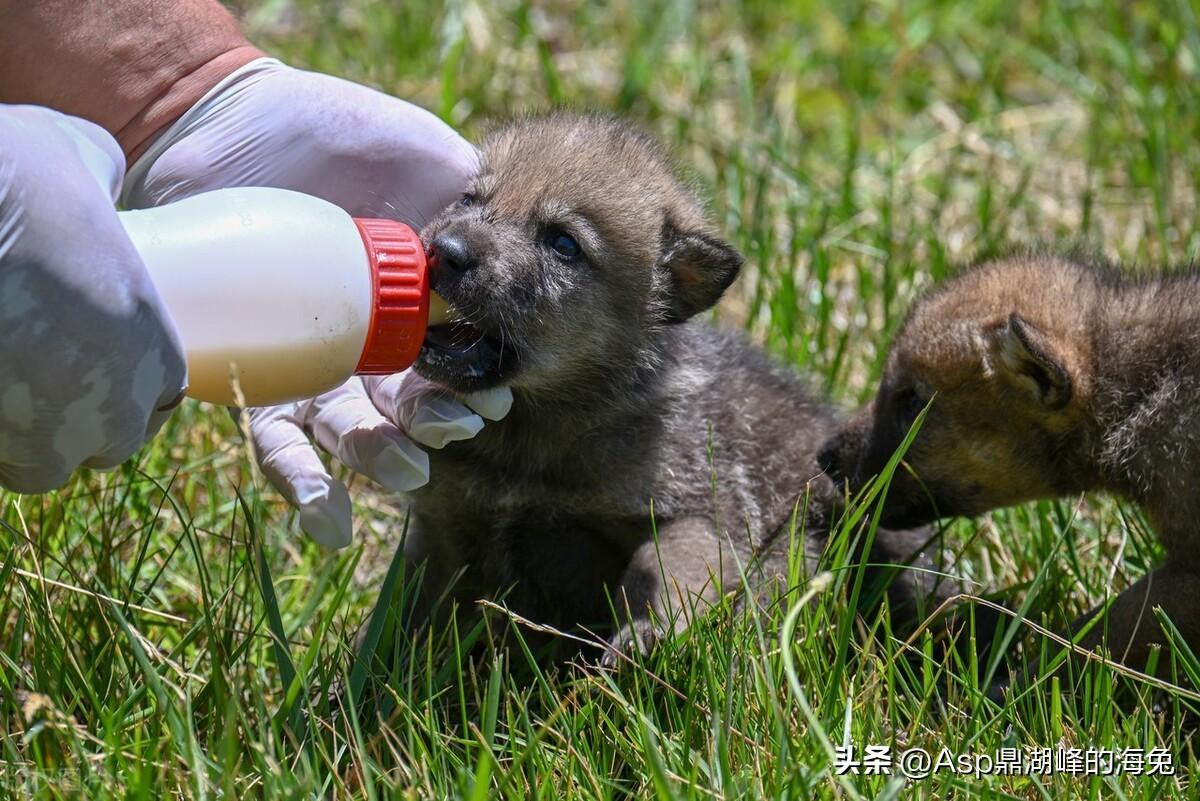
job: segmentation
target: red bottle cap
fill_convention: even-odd
[[[429,293],[427,263],[423,247],[415,230],[395,220],[354,218],[363,240],[372,271],[374,290],[374,304],[370,326],[356,373],[374,375],[395,373],[409,368],[418,358],[428,323]]]

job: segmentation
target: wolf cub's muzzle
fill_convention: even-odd
[[[516,353],[504,351],[503,340],[485,327],[485,314],[462,290],[462,278],[479,267],[479,258],[465,239],[450,232],[444,232],[435,236],[429,247],[430,266],[432,271],[431,288],[444,298],[454,311],[456,318],[448,323],[428,328],[415,369],[424,377],[458,391],[469,392],[501,384],[505,378],[504,361],[514,368]]]

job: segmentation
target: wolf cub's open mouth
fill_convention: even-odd
[[[461,321],[452,321],[447,323],[429,327],[426,332],[425,345],[429,347],[436,347],[448,353],[463,354],[477,345],[480,340],[486,336],[476,327]]]
[[[479,328],[466,322],[453,321],[427,329],[422,349],[417,364],[418,371],[430,379],[455,389],[470,391],[493,385],[499,381],[501,346],[499,341]]]
[[[463,314],[464,318],[428,328],[415,369],[424,377],[458,391],[470,392],[495,386],[503,381],[502,369],[503,362],[512,360],[511,348],[506,350],[499,339],[477,325],[467,321],[471,315]],[[457,307],[452,298],[447,298],[452,308]]]

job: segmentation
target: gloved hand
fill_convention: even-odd
[[[41,107],[0,105],[0,485],[21,493],[44,492],[62,485],[79,464],[105,469],[121,463],[161,426],[186,388],[186,366],[177,333],[137,253],[118,219],[114,205],[126,161],[113,137],[94,124]]]
[[[412,442],[439,449],[447,443],[472,437],[484,427],[481,417],[494,420],[504,417],[512,401],[510,392],[479,393],[462,399],[478,415],[410,370],[395,375],[353,378],[341,387],[311,400],[249,412],[249,428],[263,472],[284,497],[299,510],[302,529],[328,547],[343,547],[350,542],[351,501],[345,488],[329,475],[305,433],[310,432],[318,444],[355,472],[368,476],[390,490],[400,492],[420,487],[429,480],[428,456]]]
[[[356,215],[400,219],[418,228],[458,197],[476,165],[476,151],[447,125],[418,107],[354,83],[285,66],[276,59],[254,60],[222,81],[153,143],[127,174],[123,202],[131,208],[154,206],[216,188],[247,185],[286,188],[321,197]],[[265,474],[287,500],[300,510],[301,528],[328,547],[343,547],[351,538],[350,502],[346,491],[325,468],[305,433],[342,462],[394,491],[410,490],[428,481],[428,458],[411,440],[431,448],[476,435],[484,421],[467,406],[494,420],[505,415],[512,397],[506,388],[459,401],[408,372],[391,377],[356,379],[314,400],[272,408],[250,410],[250,432]]]

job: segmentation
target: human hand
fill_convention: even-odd
[[[304,192],[331,201],[356,216],[397,218],[418,228],[458,197],[476,166],[476,151],[448,126],[421,108],[360,85],[321,74],[292,69],[273,59],[259,59],[238,70],[213,89],[154,142],[128,173],[123,200],[130,208],[159,205],[208,190],[241,185],[273,186]],[[492,420],[504,416],[512,400],[506,387],[460,401],[408,372],[394,376],[358,379],[313,400],[249,412],[250,433],[266,475],[286,499],[300,510],[301,528],[328,547],[348,545],[351,534],[350,498],[325,468],[308,437],[352,469],[395,491],[414,489],[428,481],[428,458],[413,441],[430,448],[476,435],[484,421],[470,407]]]
[[[0,105],[0,377],[0,485],[21,493],[44,492],[62,485],[78,465],[107,469],[121,463],[161,426],[186,389],[186,366],[177,333],[137,253],[119,221],[113,204],[120,185],[125,160],[113,137],[94,124],[38,106]]]
[[[258,459],[268,479],[299,512],[302,529],[325,546],[339,549],[351,541],[351,503],[346,488],[327,471],[308,436],[350,469],[371,478],[392,492],[408,491],[424,485],[429,479],[429,457],[416,444],[439,449],[449,442],[472,438],[483,428],[484,419],[501,419],[509,409],[511,393],[494,390],[465,398],[464,405],[410,370],[395,375],[354,378],[339,388],[311,400],[248,411],[248,426]]]
[[[121,199],[130,208],[157,206],[205,191],[234,186],[267,186],[289,189],[320,197],[359,217],[379,217],[402,220],[419,230],[429,219],[457,199],[478,165],[475,149],[440,119],[422,108],[364,86],[326,75],[291,68],[273,58],[261,58],[242,67],[219,83],[152,143],[128,170]]]

